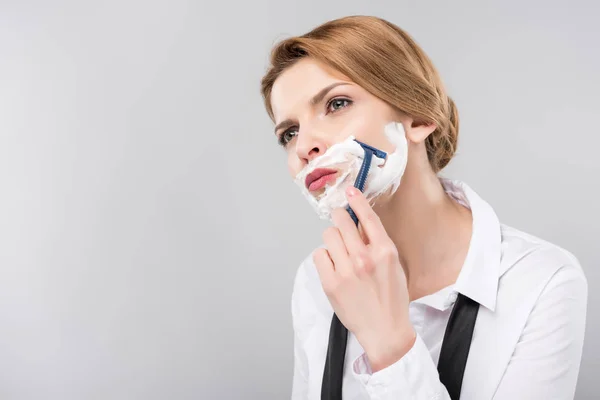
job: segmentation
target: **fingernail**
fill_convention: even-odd
[[[348,196],[351,197],[356,195],[360,192],[354,187],[352,186],[348,186],[346,190]]]

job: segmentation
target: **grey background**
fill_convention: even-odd
[[[301,34],[324,21],[349,14],[372,14],[391,20],[411,33],[436,63],[461,113],[460,153],[443,175],[466,181],[494,206],[502,221],[568,248],[579,258],[587,274],[590,289],[587,335],[576,399],[597,399],[600,356],[599,277],[600,216],[598,211],[600,54],[599,6],[597,2],[503,1],[493,5],[480,2],[368,2],[277,1],[219,2],[136,0],[89,2],[3,0],[0,9],[0,399],[289,399],[292,370],[292,336],[289,300],[296,266],[319,242],[323,227],[288,178],[284,154],[277,146],[258,92],[271,44],[291,34]]]

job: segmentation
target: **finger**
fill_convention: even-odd
[[[374,269],[374,264],[367,248],[368,239],[365,243],[364,233],[357,228],[346,209],[339,208],[332,211],[332,218],[334,223],[338,228],[346,245],[351,263],[350,264],[354,271],[357,277],[362,277],[369,276]]]
[[[346,209],[338,208],[332,211],[332,219],[334,226],[336,226],[341,234],[343,240],[349,254],[354,255],[362,253],[366,251],[366,247],[360,233]]]
[[[328,227],[323,234],[323,239],[334,266],[334,270],[341,272],[344,270],[349,263],[349,257],[347,249],[339,230],[335,227]]]
[[[387,233],[378,216],[362,193],[357,189],[353,187],[348,187],[346,191],[346,195],[350,206],[355,213],[364,231],[369,242],[380,243],[388,239]]]
[[[321,281],[321,283],[326,293],[330,292],[330,289],[334,287],[335,277],[334,265],[327,250],[324,248],[319,248],[313,252],[313,262],[314,262]]]
[[[359,223],[358,228],[359,233],[362,241],[363,241],[364,244],[368,246],[370,243],[370,242],[366,234],[362,225],[362,224]]]

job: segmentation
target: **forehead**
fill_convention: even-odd
[[[298,61],[293,65],[284,71],[274,82],[271,93],[271,104],[276,122],[311,107],[310,103],[310,99],[322,89],[331,84],[339,81],[350,82],[350,80],[342,74],[320,62],[309,57],[307,57]]]

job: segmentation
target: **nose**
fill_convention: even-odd
[[[324,154],[327,148],[326,142],[315,132],[304,131],[299,133],[296,143],[296,152],[298,157],[306,163],[310,162],[313,159]]]

